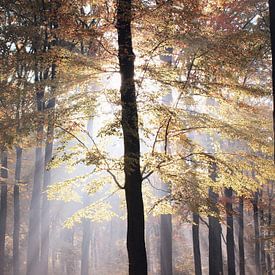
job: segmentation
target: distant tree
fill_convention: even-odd
[[[6,261],[6,256],[5,251],[6,247],[5,236],[6,238],[7,217],[7,207],[8,203],[7,199],[8,193],[7,183],[8,175],[8,160],[7,151],[6,151],[2,149],[1,154],[1,180],[2,178],[1,185],[1,191],[0,212],[0,274],[4,274],[5,273]]]
[[[222,232],[221,225],[218,218],[214,215],[219,212],[218,211],[217,205],[218,199],[218,194],[216,194],[210,187],[209,192],[209,198],[211,206],[211,209],[213,214],[208,218],[209,220],[209,274],[217,275],[222,274],[223,274],[223,261],[221,241],[221,236]],[[213,163],[211,167],[210,173],[212,173],[210,175],[213,180],[216,180],[218,174],[217,169],[217,164]]]
[[[199,235],[200,237],[199,230],[199,223],[200,225],[199,214],[197,213],[193,213],[193,221],[192,228],[193,246],[194,261],[195,269],[195,275],[201,275],[202,273],[201,257],[200,248],[200,242]]]
[[[239,198],[238,221],[238,232],[239,230],[238,237],[238,241],[239,259],[239,265],[240,275],[244,275],[245,273],[245,264],[244,245],[244,200],[242,196]]]
[[[232,201],[233,199],[233,193],[231,188],[226,188],[224,191],[226,199],[226,216],[227,226],[226,241],[227,255],[228,273],[233,275],[236,274],[235,267],[235,249],[234,232],[233,211]]]

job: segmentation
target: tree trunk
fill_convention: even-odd
[[[63,251],[64,262],[65,268],[65,274],[68,275],[74,275],[76,274],[75,259],[75,254],[73,249],[74,243],[74,233],[73,229],[65,229],[63,235],[64,233],[64,239],[66,243],[66,246],[64,250]]]
[[[48,274],[48,267],[49,247],[49,243],[50,221],[50,207],[46,191],[51,182],[51,170],[47,167],[52,158],[53,148],[53,143],[54,121],[54,108],[50,112],[48,119],[48,123],[47,138],[45,150],[44,176],[43,187],[42,211],[41,216],[42,217],[41,222],[41,269],[45,275]]]
[[[211,215],[210,217],[209,215],[209,274],[214,275],[218,275],[223,274],[223,261],[222,256],[221,235],[222,231],[219,219]],[[209,198],[211,205],[211,211],[214,213],[218,214],[219,212],[217,206],[218,198],[218,194],[214,193],[212,189],[210,187],[209,190]],[[217,167],[216,163],[212,163],[211,167],[210,168],[210,176],[213,181],[216,181],[217,175]]]
[[[270,23],[270,27],[271,43],[272,63],[272,76],[273,104],[273,152],[274,164],[275,162],[275,21],[274,17],[275,11],[275,7],[274,0],[269,0],[269,7]]]
[[[169,275],[173,273],[173,269],[172,248],[172,214],[163,214],[160,218],[160,237],[161,241],[160,245],[161,245],[160,249],[161,253],[161,275]],[[172,58],[173,48],[166,48],[167,56],[160,55],[160,59],[171,66],[173,60]],[[167,105],[171,105],[173,100],[172,95],[172,91],[169,91],[167,95],[162,98],[163,104]],[[167,193],[171,193],[170,187],[166,184],[162,184],[162,189],[166,191]],[[166,148],[167,152],[171,153],[171,150],[167,139]],[[165,147],[164,150],[165,152]],[[163,196],[163,191],[162,194]]]
[[[264,213],[262,201],[263,193],[262,189],[259,193],[259,202],[260,207],[259,212],[260,225],[260,229],[261,231],[259,240],[260,242],[260,255],[261,269],[262,273],[266,274],[266,262],[265,243],[265,232],[264,227],[268,226],[265,224]]]
[[[239,214],[238,218],[239,232],[238,237],[239,255],[239,269],[240,275],[245,275],[245,264],[244,245],[244,212],[243,206],[244,208],[243,201],[243,197],[240,197],[239,200]]]
[[[267,189],[268,195],[268,219],[267,223],[268,229],[267,235],[268,233],[268,238],[270,238],[267,242],[267,250],[268,248],[267,257],[267,268],[268,272],[267,273],[268,275],[272,275],[272,262],[271,241],[272,231],[271,227],[272,223],[272,210],[273,192],[273,188],[274,182],[272,181],[268,187],[268,191]]]
[[[15,178],[15,182],[13,195],[14,205],[14,218],[13,239],[13,275],[19,275],[20,273],[20,261],[19,254],[20,248],[19,250],[20,240],[20,187],[19,187],[21,175],[22,153],[22,148],[18,147],[16,147],[16,159]]]
[[[275,163],[275,20],[274,15],[275,17],[275,7],[274,0],[269,0],[269,5],[270,25],[270,33],[271,43],[272,63],[272,84],[273,104],[273,155],[274,165]],[[269,252],[267,256],[268,274],[272,274],[272,262],[270,253]],[[269,220],[268,222],[271,226],[271,211],[270,206],[271,208],[271,201],[269,200]],[[273,188],[274,182],[271,183],[272,189],[272,194],[273,192]],[[270,235],[270,229],[268,229],[268,235]]]
[[[161,255],[161,275],[169,275],[173,274],[172,255],[172,215],[170,214],[162,214],[160,218],[160,235],[161,241],[160,245]]]
[[[260,274],[260,244],[259,237],[260,232],[259,225],[259,220],[258,201],[258,193],[256,193],[252,202],[253,206],[253,216],[254,224],[255,242],[255,257],[256,273],[259,274]]]
[[[90,256],[92,260],[91,263],[92,268],[91,274],[93,271],[95,275],[98,267],[98,255],[97,250],[98,252],[97,243],[96,225],[96,223],[95,223],[92,228],[91,232],[91,236],[90,247],[91,245],[90,254],[91,254]]]
[[[134,61],[135,57],[133,51],[132,45],[131,22],[132,19],[131,12],[132,5],[131,0],[118,0],[117,11],[117,18],[118,44],[119,50],[118,54],[121,77],[121,85],[120,89],[122,110],[122,117],[121,121],[124,140],[124,162],[125,184],[125,190],[127,209],[127,246],[129,262],[129,275],[143,275],[147,274],[147,264],[145,244],[144,233],[144,211],[142,195],[142,178],[140,168],[140,145],[138,129],[138,119],[135,87],[134,80]]]
[[[222,230],[218,218],[211,216],[209,216],[209,274],[214,275],[219,275],[223,274],[223,264],[222,255],[221,238],[221,234]],[[213,203],[213,209],[211,210],[217,211],[216,202],[217,204],[218,195],[215,193],[210,189],[209,191],[209,195],[211,203]]]
[[[43,190],[42,206],[42,210],[41,217],[42,215],[41,228],[41,269],[45,275],[49,274],[48,273],[49,246],[50,238],[49,240],[50,228],[50,205],[48,200],[46,191],[48,187],[51,183],[51,171],[48,166],[52,158],[53,152],[54,125],[55,117],[55,97],[50,98],[46,106],[48,113],[48,122],[47,137],[45,151],[44,173]],[[54,80],[56,76],[56,65],[53,63],[51,67],[52,71],[51,72],[51,80]],[[54,87],[52,87],[52,96],[54,96]]]
[[[41,221],[40,217],[41,197],[41,190],[43,175],[43,161],[42,146],[42,142],[44,123],[42,112],[43,112],[44,100],[44,92],[37,92],[37,107],[38,111],[42,117],[39,120],[39,124],[37,130],[37,146],[35,152],[35,158],[34,179],[32,192],[32,196],[30,205],[29,224],[28,237],[27,260],[27,275],[39,274],[40,250],[40,242],[41,244],[40,235],[40,229]]]
[[[91,220],[85,219],[82,224],[83,226],[83,236],[82,240],[81,257],[81,275],[85,275],[89,274],[89,258],[90,252],[89,254],[90,246],[90,238],[91,240],[90,231],[90,221]]]
[[[193,220],[192,229],[193,247],[194,262],[195,270],[195,275],[202,275],[201,262],[200,244],[199,237],[199,214],[195,213],[193,213]]]
[[[227,229],[226,240],[227,258],[228,270],[228,274],[233,275],[237,274],[236,273],[235,268],[235,254],[234,247],[235,249],[234,236],[234,231],[233,216],[232,197],[232,193],[233,193],[231,188],[225,188],[226,203],[226,211]]]
[[[6,180],[8,177],[8,172],[7,167],[8,169],[7,157],[7,153],[6,151],[2,151],[1,158],[1,177],[3,181],[1,183],[1,195],[0,216],[0,275],[4,275],[5,269],[5,239],[6,231],[7,211],[7,184]]]

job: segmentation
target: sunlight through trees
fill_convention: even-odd
[[[0,275],[113,274],[121,275],[238,274],[273,274],[275,269],[275,221],[274,214],[275,149],[274,85],[275,81],[274,0],[193,0],[118,0],[114,1],[100,0],[37,0],[19,1],[1,0],[0,5],[0,144],[1,167],[0,184]]]

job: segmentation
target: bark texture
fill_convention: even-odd
[[[147,263],[144,234],[144,211],[142,195],[142,178],[140,168],[140,145],[138,129],[138,118],[134,77],[134,62],[135,56],[133,52],[132,41],[131,26],[132,14],[131,16],[132,4],[131,0],[118,0],[117,4],[117,18],[118,44],[119,50],[118,54],[121,77],[121,83],[120,92],[121,96],[122,116],[121,120],[124,142],[124,162],[125,184],[125,191],[127,207],[127,246],[129,262],[129,275],[142,275],[147,274]]]

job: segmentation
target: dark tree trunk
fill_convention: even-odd
[[[81,275],[84,275],[89,274],[89,258],[90,252],[89,254],[90,246],[90,242],[91,236],[90,227],[90,220],[86,220],[88,219],[84,220],[82,224],[83,226],[83,236],[82,240],[81,257]]]
[[[20,187],[19,187],[21,175],[22,153],[22,148],[18,147],[16,147],[16,159],[15,178],[15,182],[13,194],[14,206],[14,218],[13,239],[13,274],[15,275],[19,275],[20,273],[20,261],[19,254],[20,248],[19,250],[20,240]]]
[[[217,217],[209,216],[209,274],[214,275],[218,275],[223,274],[223,265],[222,254],[221,237],[222,229],[219,221]],[[216,204],[219,196],[210,189],[209,192],[209,196],[210,200],[213,205],[212,207],[212,211],[217,212],[218,210]]]
[[[218,275],[223,274],[223,260],[222,256],[221,235],[222,231],[219,219],[211,215],[210,217],[209,215],[209,274],[214,275]],[[214,213],[219,214],[218,207],[217,209],[218,196],[210,187],[209,189],[209,200],[211,204],[211,211]],[[217,175],[217,165],[216,163],[212,163],[210,169],[210,176],[213,181],[216,181]]]
[[[193,220],[192,229],[193,247],[194,262],[195,270],[195,275],[202,275],[201,262],[200,244],[199,235],[199,214],[195,213],[193,213]]]
[[[42,115],[44,103],[44,92],[37,92],[37,107],[40,117],[38,122],[37,135],[37,146],[35,152],[35,158],[34,179],[32,192],[32,196],[30,205],[29,222],[28,238],[27,259],[27,275],[39,274],[40,250],[40,242],[41,244],[40,235],[40,229],[41,221],[40,217],[41,197],[41,190],[43,175],[43,164],[42,141],[44,124],[43,113]],[[38,78],[36,74],[36,81],[38,81]]]
[[[169,275],[173,274],[172,253],[172,215],[170,214],[162,214],[160,218],[160,237],[161,241],[160,245],[161,257],[161,275]]]
[[[239,232],[238,237],[239,255],[239,269],[240,275],[245,275],[245,264],[244,245],[244,212],[243,197],[240,197],[239,200],[239,214],[238,218]]]
[[[135,87],[134,80],[134,61],[135,57],[133,51],[132,45],[131,22],[132,18],[131,13],[132,4],[131,0],[118,0],[117,11],[117,18],[118,44],[119,50],[118,54],[121,77],[121,85],[120,89],[122,110],[122,117],[121,121],[124,140],[124,161],[125,183],[125,190],[127,209],[127,245],[129,261],[129,275],[143,275],[147,274],[147,264],[145,244],[144,233],[144,211],[142,195],[142,178],[140,168],[140,145],[138,129],[138,118]]]
[[[4,275],[5,269],[5,262],[6,264],[5,257],[5,239],[6,231],[7,211],[7,184],[6,180],[8,177],[8,172],[7,153],[6,151],[2,151],[1,158],[1,176],[2,180],[1,185],[1,194],[0,215],[0,275]]]
[[[259,237],[260,239],[259,219],[258,200],[258,193],[256,193],[252,202],[253,208],[253,217],[254,225],[255,243],[255,257],[256,273],[259,274],[260,274],[260,242]]]
[[[228,274],[233,275],[237,274],[236,273],[235,268],[235,254],[234,247],[235,249],[234,234],[233,214],[232,199],[232,195],[233,193],[231,188],[225,188],[226,203],[226,213],[227,227],[226,240],[227,258],[228,270]]]

